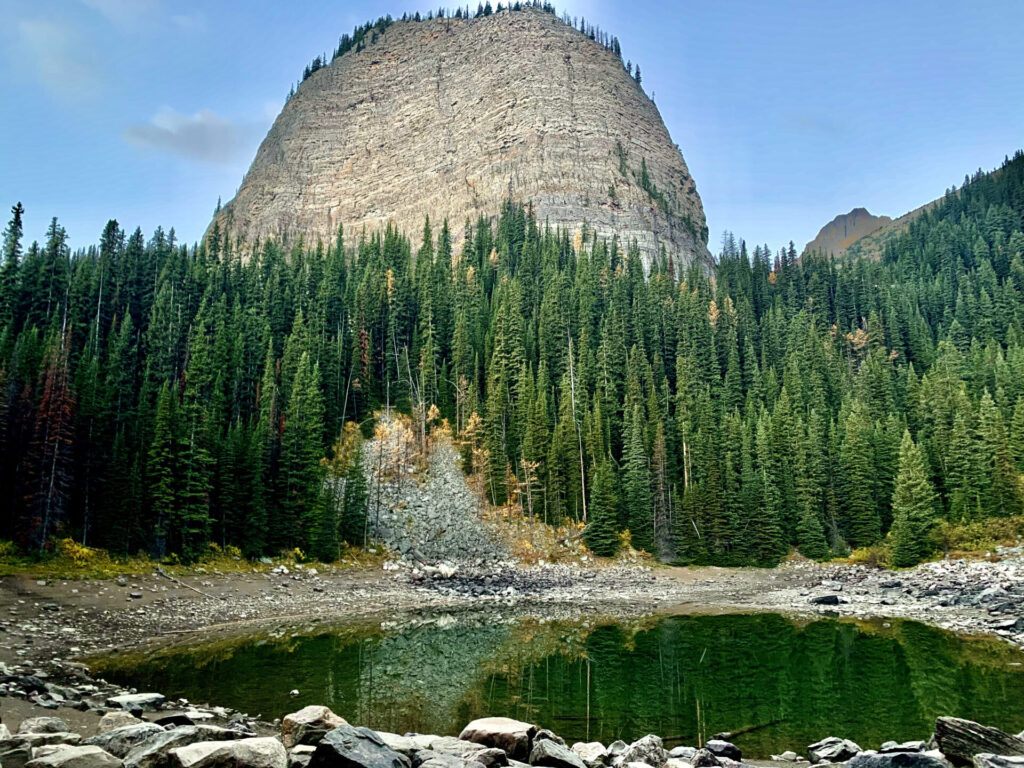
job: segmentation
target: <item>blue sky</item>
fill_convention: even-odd
[[[643,79],[691,169],[707,213],[713,251],[723,230],[776,248],[792,239],[801,247],[831,217],[859,205],[894,217],[931,199],[978,167],[988,170],[1024,144],[1024,1],[838,2],[828,0],[677,2],[583,0],[556,4],[619,36],[625,56],[642,65]],[[333,49],[340,34],[367,19],[436,7],[433,3],[357,0],[314,3],[244,0],[0,0],[0,219],[18,199],[26,205],[26,237],[41,239],[50,217],[57,214],[77,247],[96,241],[108,218],[150,234],[157,224],[173,228],[188,242],[201,236],[218,198],[231,198],[290,87],[312,56]]]

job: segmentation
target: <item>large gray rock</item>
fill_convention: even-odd
[[[316,747],[309,745],[299,745],[288,751],[288,768],[307,768],[309,762]]]
[[[697,750],[696,748],[688,746],[678,746],[668,751],[669,759],[680,759],[689,761],[696,754]]]
[[[387,746],[396,751],[411,757],[419,748],[413,738],[384,731],[377,731],[378,736]]]
[[[5,768],[24,768],[27,762],[32,759],[32,747],[28,745],[25,741],[18,739],[10,739],[0,742],[0,764]]]
[[[106,706],[117,709],[118,708],[129,712],[137,710],[148,711],[156,711],[163,705],[165,698],[162,694],[149,692],[149,693],[124,694],[111,697],[106,700]]]
[[[317,746],[309,763],[309,768],[411,768],[411,762],[408,757],[388,747],[376,733],[369,729],[342,725],[328,732]]]
[[[729,759],[739,762],[742,758],[741,750],[736,746],[730,742],[720,739],[711,739],[704,744],[705,748],[717,757]]]
[[[596,768],[604,764],[605,755],[606,751],[604,745],[599,742],[578,742],[571,745],[571,750],[590,768]]]
[[[173,749],[204,741],[220,741],[235,740],[243,736],[237,731],[206,725],[184,726],[160,733],[155,733],[130,751],[124,759],[126,768],[165,768],[169,765],[168,752]]]
[[[454,755],[434,753],[419,764],[418,768],[466,768],[467,762],[461,758]]]
[[[588,768],[583,760],[569,748],[550,739],[535,740],[530,754],[529,763],[534,766],[545,766],[549,768]]]
[[[855,756],[844,764],[848,768],[951,768],[950,763],[937,753],[907,752],[898,752],[885,754],[874,754],[866,753]]]
[[[664,749],[662,739],[655,735],[647,735],[633,742],[614,759],[616,764],[623,764],[633,762],[642,763],[657,768],[664,766],[668,759],[668,754]]]
[[[67,723],[60,718],[43,716],[39,717],[26,718],[20,722],[18,730],[18,734],[36,734],[59,733],[66,733],[71,730]]]
[[[847,761],[863,751],[859,745],[849,740],[836,737],[827,737],[807,747],[807,756],[812,763],[824,761],[835,763]]]
[[[327,732],[342,725],[348,724],[345,719],[337,715],[326,706],[311,705],[293,713],[287,715],[282,719],[281,732],[282,742],[287,749],[300,744],[316,745]]]
[[[531,724],[505,717],[480,718],[469,723],[460,734],[459,739],[470,741],[490,747],[502,749],[512,759],[524,761],[529,759],[532,738],[537,733],[537,728]]]
[[[154,723],[141,722],[134,725],[129,725],[102,733],[84,740],[83,744],[97,746],[122,759],[126,757],[130,751],[156,734],[161,734],[165,732],[162,727]]]
[[[883,743],[878,750],[879,753],[885,754],[897,752],[922,752],[926,751],[928,747],[926,742],[917,740],[899,743],[892,741]]]
[[[973,761],[975,768],[1024,768],[1024,757],[1020,756],[1002,756],[985,753],[981,753],[974,756]]]
[[[201,742],[176,748],[169,752],[171,768],[288,768],[288,755],[283,745],[277,739],[269,737],[255,737],[226,742],[222,741]]]
[[[495,748],[486,748],[473,753],[469,757],[471,762],[478,763],[486,768],[504,768],[509,765],[509,760],[507,755],[503,750]]]
[[[103,733],[127,726],[146,722],[128,712],[122,711],[112,711],[104,714],[99,721],[98,728],[99,733]]]
[[[1006,733],[999,729],[963,719],[950,717],[940,717],[936,719],[935,738],[939,750],[955,765],[971,765],[976,754],[991,754],[1003,756],[1024,756],[1024,739]]]
[[[90,745],[65,745],[45,756],[33,759],[26,763],[26,768],[122,768],[122,761],[98,747]]]
[[[708,749],[702,748],[696,752],[690,762],[693,768],[713,768],[717,766],[721,766],[722,762],[712,753]]]

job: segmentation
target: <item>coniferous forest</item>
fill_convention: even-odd
[[[54,218],[41,242],[27,242],[18,203],[4,232],[0,287],[0,536],[40,552],[64,535],[118,552],[194,558],[212,542],[255,556],[295,547],[331,560],[342,541],[362,544],[366,492],[356,431],[371,434],[375,413],[388,405],[424,421],[432,405],[466,446],[466,471],[484,471],[493,503],[521,502],[525,513],[547,521],[586,520],[585,540],[598,555],[613,555],[627,529],[634,546],[676,562],[772,566],[794,548],[815,559],[887,541],[894,565],[910,565],[934,552],[937,526],[1021,515],[1024,503],[1024,153],[994,172],[969,178],[886,243],[881,259],[845,259],[748,245],[725,234],[713,275],[663,258],[646,270],[631,244],[599,240],[586,230],[552,231],[512,201],[495,221],[467,224],[465,240],[452,242],[447,222],[429,221],[412,236],[392,230],[366,237],[339,232],[334,242],[242,245],[214,230],[197,246],[178,243],[173,231],[129,232],[111,220],[94,246],[71,253],[66,232]],[[346,498],[332,498],[325,474],[347,474]]]

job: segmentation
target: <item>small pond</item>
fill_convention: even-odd
[[[965,717],[1017,732],[1024,726],[1024,654],[993,638],[963,637],[910,621],[797,620],[777,614],[683,615],[624,621],[593,617],[587,620],[547,621],[473,613],[420,618],[401,623],[298,627],[143,655],[124,655],[93,662],[95,671],[110,680],[176,697],[234,707],[270,719],[309,704],[326,704],[351,722],[386,731],[456,734],[467,721],[485,715],[504,715],[535,722],[573,740],[631,740],[648,733],[663,735],[668,745],[695,745],[721,731],[741,732],[733,739],[752,759],[803,746],[830,734],[850,738],[869,749],[886,740],[927,739],[938,714]]]

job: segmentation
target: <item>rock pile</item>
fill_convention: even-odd
[[[859,566],[837,565],[820,568],[821,578],[815,587],[801,591],[802,604],[845,612],[879,614],[911,613],[936,620],[948,615],[951,620],[942,622],[944,626],[958,630],[983,631],[1001,636],[1024,647],[1024,550],[1020,547],[1001,547],[996,552],[1002,558],[997,562],[949,559],[928,563],[900,573]]]
[[[428,468],[422,477],[404,470],[379,482],[373,475],[373,456],[377,447],[373,443],[366,451],[369,472],[369,522],[372,535],[380,539],[408,565],[438,565],[446,570],[460,564],[481,567],[509,558],[507,550],[492,538],[491,533],[480,519],[480,500],[469,487],[457,463],[457,454],[450,442],[441,439],[432,450]]]

